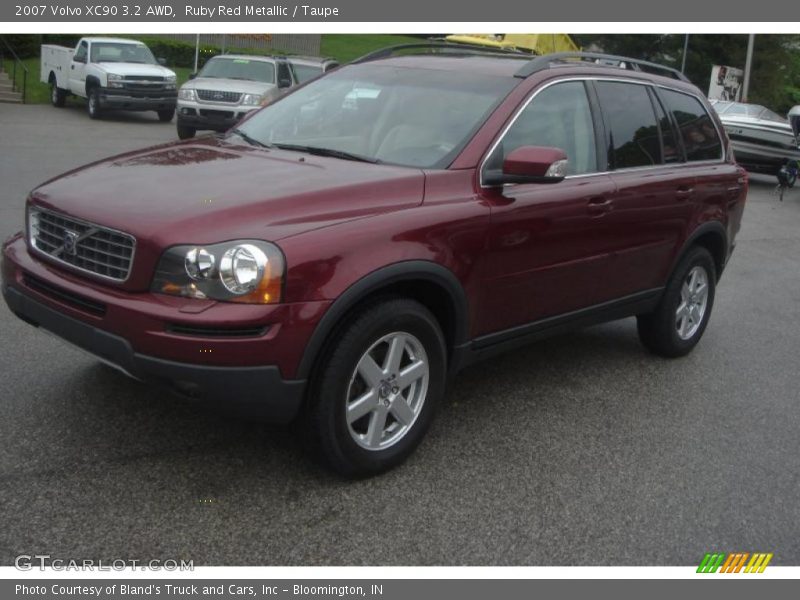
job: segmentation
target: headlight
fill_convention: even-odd
[[[278,247],[271,243],[255,240],[242,240],[204,246],[175,246],[165,251],[159,262],[151,288],[152,292],[195,298],[245,303],[264,304],[279,303],[281,299],[285,267],[283,256]]]
[[[125,86],[121,81],[125,78],[121,75],[117,74],[108,74],[107,77],[108,87],[113,88],[121,88]]]
[[[245,105],[259,106],[264,96],[256,94],[243,94],[241,102],[244,106]]]
[[[165,82],[165,87],[168,89],[175,89],[176,85],[176,76],[172,75],[173,76],[166,76],[164,80]]]
[[[196,97],[195,90],[191,88],[182,88],[179,90],[178,97],[180,99],[190,101],[195,101]]]

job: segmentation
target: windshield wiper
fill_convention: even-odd
[[[312,155],[325,156],[355,161],[364,162],[375,164],[379,164],[381,161],[377,159],[343,151],[328,148],[290,144],[276,143],[271,146],[276,148],[293,151],[305,152]]]
[[[230,131],[234,134],[237,135],[251,145],[269,149],[275,147],[271,145],[260,141],[250,136],[239,128],[235,128]]]

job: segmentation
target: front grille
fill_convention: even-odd
[[[191,325],[181,324],[170,324],[167,328],[168,332],[180,335],[207,337],[234,337],[238,338],[243,337],[257,337],[261,336],[266,332],[267,328],[263,326],[246,327],[238,328],[228,328],[200,327]]]
[[[143,91],[147,92],[152,91],[162,91],[165,89],[165,85],[160,82],[146,83],[148,82],[124,82],[124,89],[131,91]]]
[[[83,271],[116,281],[123,281],[127,279],[131,268],[135,246],[135,239],[130,235],[60,214],[35,208],[29,212],[29,238],[32,246],[49,257]]]
[[[106,311],[106,305],[104,304],[52,285],[47,282],[40,279],[29,274],[25,273],[23,276],[23,283],[31,289],[43,295],[71,306],[77,309],[98,316],[103,316]]]
[[[198,89],[196,91],[199,100],[208,101],[230,103],[238,103],[242,95],[241,93],[235,92]]]

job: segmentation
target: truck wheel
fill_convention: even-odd
[[[689,353],[700,340],[708,323],[715,296],[716,270],[714,261],[708,250],[702,247],[696,246],[688,251],[675,269],[657,307],[653,313],[637,316],[638,335],[646,348],[655,354],[671,358],[683,356]]]
[[[157,111],[159,121],[163,122],[167,122],[171,121],[175,113],[174,109],[169,109],[167,110],[161,110]]]
[[[396,466],[408,457],[420,442],[432,420],[435,410],[445,391],[446,359],[445,342],[437,320],[425,307],[414,300],[400,298],[387,300],[372,306],[352,319],[336,336],[336,341],[311,384],[312,402],[307,423],[315,446],[325,461],[343,476],[354,477],[378,474]]]
[[[89,92],[87,102],[87,109],[89,117],[93,119],[100,119],[102,112],[100,105],[100,98],[99,92],[97,88],[92,88]]]
[[[50,81],[50,94],[51,102],[54,107],[64,107],[66,99],[66,90],[57,87],[55,80]]]
[[[186,126],[179,123],[177,126],[177,134],[180,140],[190,139],[194,137],[196,133],[196,129],[192,127]]]

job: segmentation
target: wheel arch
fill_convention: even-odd
[[[432,312],[440,324],[447,343],[448,356],[452,355],[453,349],[467,341],[469,312],[467,297],[462,285],[454,273],[441,265],[426,260],[410,260],[390,265],[372,272],[355,282],[338,297],[325,313],[315,329],[305,349],[296,373],[296,379],[306,379],[310,377],[338,327],[345,323],[348,316],[381,297],[399,295],[417,300]]]
[[[689,249],[695,246],[705,247],[710,253],[714,261],[716,269],[716,278],[718,281],[727,262],[728,248],[728,239],[727,232],[723,224],[718,221],[709,221],[698,226],[687,239],[681,249],[672,265],[671,273]]]
[[[95,75],[91,75],[86,78],[85,86],[85,90],[88,97],[89,92],[96,87],[102,87],[99,78]]]

